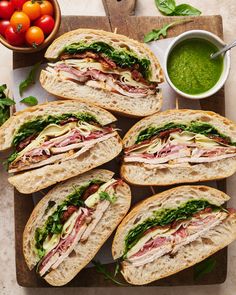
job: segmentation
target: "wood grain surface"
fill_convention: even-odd
[[[88,28],[101,29],[109,31],[114,31],[117,27],[117,32],[141,41],[146,33],[154,28],[158,28],[167,23],[176,19],[176,17],[139,17],[135,16],[135,0],[123,0],[119,1],[111,0],[103,0],[104,7],[107,16],[103,17],[89,16],[66,16],[62,17],[62,21],[58,36],[65,32],[78,28]],[[32,196],[24,196],[15,190],[14,200],[15,216],[16,268],[17,280],[20,285],[26,287],[46,287],[50,286],[37,276],[34,270],[30,272],[27,267],[24,260],[22,250],[22,235],[25,225],[34,206]],[[213,256],[216,261],[216,266],[212,272],[197,280],[194,279],[194,267],[187,269],[177,274],[150,284],[156,286],[190,285],[217,284],[224,282],[227,272],[227,249],[224,249]],[[202,16],[200,17],[194,17],[192,22],[187,23],[176,26],[170,29],[168,33],[168,37],[174,37],[185,31],[193,29],[202,29],[207,30],[223,38],[222,20],[220,16]],[[88,268],[81,271],[67,286],[82,286],[91,287],[118,286],[109,281],[105,280],[104,277],[96,272],[95,268]],[[222,89],[212,97],[201,101],[201,108],[205,110],[212,110],[223,115],[225,111],[225,105],[224,90]],[[31,65],[43,59],[44,52],[32,54],[13,53],[13,69]],[[135,200],[151,195],[150,188],[145,187],[138,189],[132,186],[132,192]],[[123,126],[123,134],[137,121],[133,119],[119,118],[119,122],[118,126]],[[105,168],[115,170],[118,175],[119,160],[115,160],[105,165]],[[226,181],[217,181],[217,188],[226,191]],[[109,269],[114,271],[114,264],[105,266]],[[156,192],[162,191],[167,188],[155,188]],[[121,275],[117,279],[122,281]]]

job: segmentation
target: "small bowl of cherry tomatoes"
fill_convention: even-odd
[[[29,53],[39,51],[51,43],[55,37],[60,27],[61,15],[60,8],[57,0],[7,0],[0,0],[0,41],[3,45],[16,52]]]

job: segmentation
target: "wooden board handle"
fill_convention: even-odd
[[[131,16],[135,14],[135,12],[136,0],[103,0],[104,10],[105,8],[106,15],[110,18],[116,17],[118,15],[127,16]]]

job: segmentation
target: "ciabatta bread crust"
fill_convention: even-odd
[[[181,247],[177,253],[172,257],[165,255],[153,261],[142,266],[135,267],[125,261],[122,264],[122,273],[124,277],[129,283],[137,285],[143,285],[170,275],[189,267],[201,261],[219,250],[223,248],[236,239],[236,215],[234,212],[222,223],[187,245]],[[189,200],[199,199],[203,199],[208,201],[212,204],[219,206],[229,200],[229,196],[222,192],[213,188],[205,186],[180,186],[153,196],[137,204],[122,221],[117,230],[113,241],[112,250],[113,258],[118,260],[123,254],[125,243],[125,238],[129,230],[141,223],[148,218],[152,216],[153,212],[160,209],[169,208],[177,208],[181,203],[185,203]]]
[[[117,193],[117,201],[113,204],[111,204],[88,239],[85,243],[79,243],[74,250],[74,255],[71,255],[62,262],[57,269],[50,272],[45,276],[45,280],[50,284],[54,286],[59,286],[64,285],[70,281],[77,273],[91,261],[103,244],[105,242],[127,212],[130,206],[131,198],[131,194],[129,186],[125,183],[118,186]],[[110,171],[101,169],[96,169],[71,179],[54,187],[37,205],[34,209],[26,225],[23,236],[23,250],[26,262],[29,268],[32,269],[38,261],[36,254],[34,252],[34,233],[36,228],[42,226],[55,209],[60,202],[73,191],[73,186],[80,186],[92,179],[99,179],[103,181],[107,181],[112,178],[114,173]],[[54,201],[55,205],[45,214],[44,213],[48,205],[48,201]]]
[[[209,163],[203,163],[195,165],[188,165],[188,167],[177,167],[160,169],[155,167],[155,165],[131,162],[123,163],[121,167],[121,176],[129,183],[137,185],[157,185],[161,186],[180,183],[187,183],[225,178],[230,176],[236,172],[236,157],[225,159]],[[143,119],[137,123],[128,131],[123,140],[124,146],[126,148],[134,144],[140,131],[151,125],[159,126],[164,125],[169,122],[189,123],[192,121],[199,120],[211,124],[217,128],[220,132],[225,134],[230,137],[232,141],[236,141],[236,124],[233,122],[213,112],[197,110],[186,110],[168,110]]]

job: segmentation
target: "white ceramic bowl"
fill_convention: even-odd
[[[164,69],[166,79],[170,86],[180,95],[187,98],[194,99],[202,99],[210,96],[214,94],[218,91],[219,91],[226,81],[227,78],[229,73],[230,67],[230,51],[226,52],[223,58],[223,70],[221,75],[217,83],[212,88],[205,92],[200,94],[188,94],[183,92],[177,88],[175,86],[171,81],[168,74],[167,67],[167,63],[170,52],[172,51],[175,46],[184,40],[189,39],[195,38],[199,38],[204,39],[210,42],[220,49],[226,45],[224,41],[217,36],[207,31],[203,30],[192,30],[185,32],[174,39],[166,50]]]

